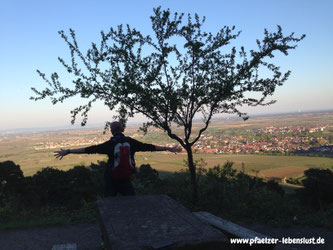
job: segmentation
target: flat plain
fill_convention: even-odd
[[[104,136],[102,126],[99,128],[63,130],[16,134],[5,134],[0,136],[0,162],[10,160],[20,165],[22,170],[26,176],[32,175],[44,167],[53,167],[66,170],[78,165],[90,166],[91,162],[95,163],[106,159],[107,155],[69,155],[60,160],[54,158],[54,151],[64,148],[73,148],[84,147],[102,142],[108,140],[110,136],[109,131]],[[293,156],[280,155],[280,156],[253,154],[221,154],[199,153],[195,155],[195,159],[204,159],[207,163],[207,167],[212,167],[218,165],[222,165],[228,161],[233,161],[236,169],[241,170],[243,165],[247,173],[258,174],[258,176],[273,177],[300,177],[307,168],[331,168],[333,165],[333,158],[325,157]],[[284,115],[268,117],[255,117],[245,122],[238,119],[230,119],[214,120],[205,134],[216,134],[231,133],[236,134],[246,130],[260,128],[267,126],[304,126],[329,125],[325,133],[331,136],[333,133],[333,112],[327,112],[323,113],[319,113]],[[144,164],[149,164],[154,168],[160,171],[161,175],[170,172],[178,171],[185,168],[184,161],[187,158],[185,153],[175,154],[164,152],[147,152],[136,154],[136,160],[137,166]],[[126,134],[146,143],[151,143],[159,145],[164,145],[176,142],[168,138],[164,132],[156,129],[152,129],[145,135],[138,131],[139,125],[130,125],[126,130]],[[199,122],[194,123],[194,132],[198,130],[200,126]],[[182,132],[179,128],[174,130],[179,134]]]

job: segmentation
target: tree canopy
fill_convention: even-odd
[[[58,32],[70,48],[71,61],[67,62],[59,57],[60,62],[74,78],[72,88],[65,87],[57,73],[53,73],[49,79],[43,72],[38,71],[39,75],[50,85],[42,91],[32,88],[36,95],[32,100],[37,100],[50,97],[53,104],[78,95],[88,100],[86,104],[78,107],[71,111],[73,124],[78,114],[83,116],[81,124],[86,125],[89,111],[95,101],[100,100],[111,110],[117,110],[119,117],[124,120],[138,113],[145,115],[149,121],[142,126],[145,131],[149,126],[154,126],[166,131],[171,138],[179,142],[186,150],[189,155],[189,167],[195,172],[191,148],[207,128],[213,116],[219,113],[235,113],[247,120],[246,114],[240,109],[244,105],[254,106],[271,104],[275,101],[267,101],[267,97],[273,94],[277,86],[281,86],[289,77],[290,71],[282,73],[279,67],[270,62],[276,51],[288,56],[289,50],[295,49],[297,45],[305,36],[295,37],[294,32],[284,37],[281,26],[277,26],[277,30],[271,33],[265,30],[263,40],[257,40],[258,50],[246,50],[243,46],[238,49],[232,47],[227,51],[230,43],[242,33],[233,27],[224,26],[215,34],[201,30],[206,20],[196,14],[193,16],[176,13],[172,14],[169,9],[163,10],[159,7],[154,10],[154,14],[150,17],[154,36],[144,35],[139,31],[129,26],[120,25],[116,28],[112,28],[107,32],[102,31],[100,44],[92,43],[91,47],[85,54],[80,50],[76,37],[75,31],[71,29],[69,36],[63,31]],[[193,120],[197,114],[201,114],[204,124],[196,134],[193,133]],[[184,135],[177,135],[173,130],[171,124],[176,124],[184,129]],[[263,69],[270,72],[270,76],[263,77],[259,72]],[[248,93],[256,93],[255,97]]]

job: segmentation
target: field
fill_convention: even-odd
[[[236,169],[241,170],[243,163],[246,172],[253,174],[259,170],[258,176],[273,177],[297,177],[303,174],[305,170],[311,167],[325,168],[333,166],[333,158],[319,157],[293,156],[276,156],[260,155],[210,154],[195,154],[195,159],[203,158],[208,163],[208,167],[212,167],[219,164],[222,165],[227,161],[233,161]],[[65,170],[81,164],[88,165],[92,162],[97,164],[97,161],[107,159],[102,155],[70,155],[60,160],[55,159],[53,155],[53,150],[35,151],[27,149],[26,151],[22,150],[16,154],[1,155],[0,161],[11,160],[20,165],[25,175],[31,175],[35,173],[43,167],[50,166]],[[174,154],[162,152],[149,152],[145,153],[136,153],[136,162],[138,166],[149,163],[153,167],[162,173],[178,171],[184,167],[184,160],[186,160],[186,154]],[[7,143],[7,148],[11,145]]]
[[[198,159],[202,158],[208,163],[208,167],[212,167],[218,165],[218,164],[223,165],[225,162],[230,161],[234,162],[235,169],[241,170],[244,163],[246,173],[255,174],[255,172],[259,171],[258,176],[273,177],[283,178],[284,177],[296,177],[301,176],[306,169],[311,168],[331,168],[333,165],[333,158],[318,157],[288,156],[249,155],[237,155],[229,154],[231,155],[208,154],[196,154],[194,158]],[[139,153],[137,156],[137,165],[150,163],[153,168],[163,173],[172,171],[173,172],[184,168],[184,161],[186,158],[186,154],[178,154],[176,155],[168,153]]]
[[[94,162],[96,163],[99,160],[103,160],[106,156],[96,155],[70,155],[61,160],[54,159],[54,151],[59,150],[60,148],[37,150],[34,149],[34,145],[42,141],[61,141],[70,132],[59,132],[57,133],[44,133],[32,135],[28,135],[8,136],[1,139],[0,144],[0,162],[8,160],[14,161],[15,163],[20,165],[22,170],[26,176],[32,175],[42,168],[48,166],[66,170],[80,164]]]
[[[32,175],[42,168],[49,166],[65,170],[77,165],[88,165],[106,159],[106,156],[100,155],[70,155],[61,160],[55,160],[53,152],[61,148],[69,148],[84,147],[88,145],[82,144],[85,140],[103,141],[107,141],[111,134],[102,135],[103,128],[85,129],[28,133],[24,134],[7,134],[0,136],[0,162],[8,160],[11,160],[20,165],[25,175]],[[233,154],[208,154],[200,153],[195,155],[196,160],[202,158],[208,163],[208,167],[212,167],[219,164],[222,165],[227,161],[233,161],[236,169],[240,170],[244,164],[246,172],[260,176],[271,177],[297,177],[302,175],[305,170],[312,167],[319,168],[329,168],[333,166],[333,158],[323,157],[291,156],[280,156],[258,155],[249,154],[245,155]],[[260,117],[252,118],[245,122],[238,119],[228,119],[213,121],[207,132],[211,134],[219,134],[226,133],[237,134],[251,128],[259,128],[272,125],[277,126],[287,126],[302,125],[306,126],[315,125],[328,125],[327,133],[333,136],[333,112],[322,113],[285,115],[269,117]],[[162,174],[177,171],[184,167],[185,154],[174,154],[162,152],[155,152],[153,153],[137,153],[136,158],[137,166],[148,163]],[[138,126],[129,126],[125,133],[143,142],[158,144],[162,145],[166,143],[175,142],[168,138],[166,134],[158,130],[153,129],[145,136],[138,131]],[[40,149],[36,149],[36,145],[50,145],[51,142],[51,146]],[[200,123],[194,123],[194,130],[198,130]],[[181,133],[181,129],[176,129],[176,132]],[[63,143],[71,141],[71,144]]]

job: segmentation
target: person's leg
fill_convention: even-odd
[[[116,188],[118,192],[122,195],[127,196],[133,196],[137,195],[135,193],[135,191],[131,181],[129,180],[127,181],[125,181],[117,182],[117,188]]]
[[[104,197],[116,196],[117,194],[117,190],[114,182],[112,181],[111,176],[109,173],[108,169],[107,169],[104,174]]]

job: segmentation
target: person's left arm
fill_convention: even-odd
[[[159,146],[152,144],[143,143],[134,139],[132,139],[132,142],[135,147],[135,151],[169,151],[175,153],[181,152],[181,148],[179,147],[169,147]]]
[[[178,153],[182,151],[183,150],[179,147],[169,147],[159,146],[155,145],[156,151],[169,151],[174,153]]]

